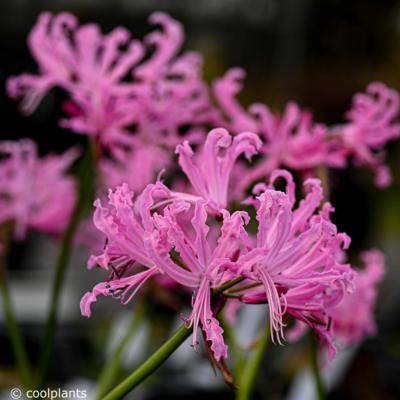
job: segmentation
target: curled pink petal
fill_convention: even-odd
[[[243,154],[248,160],[257,153],[261,143],[257,135],[249,132],[244,132],[232,138],[226,129],[218,128],[211,131],[208,135],[201,153],[195,156],[189,144],[185,142],[181,145],[177,146],[176,151],[179,156],[179,164],[187,176],[197,195],[207,201],[210,208],[214,210],[218,213],[220,209],[226,208],[228,201],[228,192],[231,172],[239,156]]]

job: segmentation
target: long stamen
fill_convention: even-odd
[[[286,309],[286,305],[282,310],[281,297],[284,298],[284,296],[280,297],[278,292],[275,286],[273,281],[268,273],[262,268],[258,268],[258,273],[266,291],[266,295],[268,300],[268,304],[270,315],[271,339],[274,344],[276,340],[281,346],[284,339],[283,328],[285,325],[282,318]]]

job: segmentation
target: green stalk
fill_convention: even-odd
[[[216,289],[214,289],[213,294],[215,295],[219,295],[223,293],[224,291],[229,289],[237,284],[241,282],[246,278],[243,277],[239,277],[227,282]]]
[[[140,325],[145,314],[146,308],[144,302],[139,302],[133,312],[131,321],[125,333],[119,343],[114,352],[105,364],[99,376],[97,390],[96,399],[101,399],[112,386],[114,383],[120,371],[122,356],[125,349],[129,341]]]
[[[110,400],[121,399],[128,393],[139,385],[143,381],[160,367],[162,363],[166,361],[169,357],[192,333],[192,329],[188,329],[184,325],[177,333],[166,342],[150,357],[138,368],[121,383],[105,396],[102,400]],[[226,283],[213,291],[213,295],[216,296],[220,295],[226,290],[243,281],[245,278],[240,277]]]
[[[218,318],[224,331],[224,336],[228,344],[230,352],[233,356],[233,361],[235,377],[240,377],[242,373],[242,368],[245,362],[245,358],[243,353],[237,342],[234,330],[230,324],[221,316]]]
[[[236,400],[250,400],[255,380],[262,360],[267,348],[269,342],[270,336],[270,327],[268,322],[264,331],[260,337],[255,348],[250,355],[242,370],[242,374],[239,379],[239,383],[237,392],[236,396]]]
[[[6,256],[10,245],[11,227],[6,224],[0,225],[0,242],[3,246],[2,254],[0,254],[0,288],[6,328],[9,336],[15,359],[16,364],[23,387],[27,389],[31,387],[32,379],[32,374],[31,367],[20,329],[14,312],[9,291],[6,264]]]
[[[317,340],[313,331],[309,331],[309,343],[310,349],[311,367],[313,376],[318,400],[324,400],[326,397],[326,393],[323,381],[321,376],[320,371],[318,360],[318,345]]]
[[[78,199],[75,208],[65,232],[62,241],[60,251],[55,269],[55,273],[51,295],[50,306],[39,361],[39,368],[38,387],[41,388],[45,384],[50,366],[56,334],[57,326],[57,314],[59,306],[63,283],[73,247],[73,238],[84,210],[87,206],[89,195],[91,195],[92,181],[92,148],[89,146],[82,160]]]
[[[167,360],[170,356],[191,334],[192,330],[183,326],[151,356],[137,369],[121,383],[105,396],[102,400],[114,400],[121,399],[154,372],[158,369],[161,364]]]
[[[0,278],[0,289],[2,298],[6,327],[8,332],[15,357],[17,366],[20,376],[24,388],[31,388],[31,368],[30,364],[22,338],[20,330],[14,314],[11,302],[5,273],[3,272]]]

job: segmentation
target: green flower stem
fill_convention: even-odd
[[[221,295],[225,298],[237,299],[241,299],[241,296],[239,295],[228,292],[225,292]]]
[[[248,289],[254,288],[262,285],[260,284],[262,283],[253,283],[245,285],[244,285],[237,287],[235,287],[229,290],[227,294],[226,292],[224,295],[228,294],[232,294],[241,292]]]
[[[24,388],[31,388],[31,368],[18,324],[14,315],[7,283],[4,271],[0,271],[0,288],[3,306],[6,327],[8,332],[15,357],[17,366],[20,376]]]
[[[311,360],[311,366],[312,372],[314,379],[317,396],[318,400],[324,400],[326,397],[326,393],[323,381],[321,376],[320,371],[318,360],[318,345],[316,337],[313,331],[310,330],[309,335],[310,356]]]
[[[89,146],[82,160],[78,199],[75,208],[65,232],[62,241],[60,251],[56,265],[49,312],[45,329],[45,333],[39,360],[39,366],[38,387],[42,388],[46,381],[51,362],[57,327],[57,314],[59,306],[62,289],[73,246],[73,239],[80,220],[84,211],[87,206],[91,194],[93,169],[92,170],[93,158],[93,148]]]
[[[238,344],[236,339],[235,332],[231,325],[227,322],[223,316],[221,316],[218,318],[224,331],[224,335],[226,338],[231,353],[232,350],[235,377],[241,376],[242,372],[242,368],[245,362],[244,354],[242,350]]]
[[[6,265],[6,259],[10,243],[12,230],[12,226],[8,223],[0,225],[0,242],[3,247],[0,257],[0,288],[5,324],[10,340],[14,355],[17,368],[20,376],[21,382],[25,389],[31,388],[32,378],[32,374],[31,367],[20,329],[14,312],[8,286],[8,279]]]
[[[136,307],[133,311],[131,321],[125,333],[121,339],[114,352],[105,364],[103,369],[99,376],[98,382],[96,399],[101,399],[112,386],[114,383],[120,371],[123,353],[129,341],[137,330],[143,320],[146,309],[145,303],[143,301],[138,303]]]
[[[243,277],[239,277],[227,282],[216,289],[215,288],[213,294],[215,295],[219,295],[223,293],[225,291],[229,289],[237,284],[241,282],[246,278]]]
[[[255,380],[262,360],[267,348],[269,342],[270,336],[270,327],[268,322],[267,325],[259,339],[255,348],[250,355],[247,361],[242,369],[242,375],[239,377],[238,388],[236,395],[236,400],[250,400]]]
[[[183,326],[151,356],[137,369],[121,383],[105,396],[102,400],[114,400],[121,399],[128,393],[135,388],[150,375],[159,368],[159,366],[167,360],[170,356],[191,334],[192,330]]]
[[[139,385],[143,381],[160,367],[162,363],[166,361],[169,357],[192,333],[192,329],[188,329],[184,325],[177,333],[166,342],[150,357],[137,369],[121,383],[105,396],[102,400],[114,400],[123,398],[128,393]],[[218,296],[228,289],[243,281],[245,278],[240,277],[226,283],[213,291],[213,296]]]

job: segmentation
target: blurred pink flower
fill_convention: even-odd
[[[165,150],[158,148],[142,147],[134,150],[114,149],[112,158],[102,158],[99,163],[99,189],[104,192],[109,188],[114,188],[125,182],[131,190],[137,193],[141,192],[147,185],[155,180],[158,174],[162,172],[164,168],[171,163],[170,156]]]
[[[102,197],[108,188],[127,182],[132,189],[138,192],[155,179],[160,172],[172,164],[173,150],[185,137],[197,144],[206,132],[201,125],[210,121],[212,109],[209,99],[207,86],[202,77],[202,60],[199,54],[192,52],[179,53],[184,41],[184,34],[181,24],[164,13],[156,12],[150,16],[150,23],[159,25],[162,29],[156,29],[147,35],[142,42],[131,40],[129,32],[120,26],[104,36],[96,24],[79,25],[77,19],[69,13],[52,14],[43,12],[29,37],[29,47],[39,66],[39,75],[24,74],[8,79],[8,94],[14,98],[22,98],[22,108],[29,113],[33,111],[46,93],[54,86],[62,88],[70,96],[63,109],[68,116],[61,121],[61,125],[75,132],[91,136],[98,145],[100,181],[99,196]]]
[[[108,144],[116,142],[126,143],[129,138],[124,132],[124,128],[133,122],[131,114],[132,105],[130,100],[131,86],[122,81],[143,56],[144,52],[143,46],[137,41],[130,40],[128,31],[123,28],[117,28],[107,35],[102,35],[97,25],[93,24],[79,26],[76,17],[66,12],[56,15],[46,12],[40,15],[36,24],[30,33],[28,41],[30,49],[39,66],[39,75],[25,74],[10,78],[7,83],[8,93],[12,98],[23,98],[22,109],[27,113],[31,113],[51,88],[57,86],[69,93],[70,100],[66,105],[66,110],[70,117],[61,121],[62,125],[76,132],[96,137],[102,142]],[[119,50],[123,46],[128,46],[126,51]]]
[[[340,302],[329,310],[329,313],[332,318],[334,334],[338,341],[347,346],[359,343],[366,337],[375,334],[377,329],[374,317],[374,310],[378,292],[378,285],[383,279],[385,271],[385,266],[384,255],[378,250],[374,249],[362,253],[361,257],[364,264],[364,268],[357,271],[354,281],[354,291],[350,294],[346,294]]]
[[[151,143],[172,149],[182,141],[182,132],[187,131],[186,136],[192,133],[196,136],[198,132],[192,128],[209,121],[212,109],[208,93],[208,87],[202,76],[202,69],[203,65],[202,56],[198,53],[190,51],[179,54],[184,41],[184,32],[181,24],[163,12],[154,12],[149,19],[149,23],[160,25],[162,30],[153,31],[144,38],[144,43],[153,50],[149,58],[134,69],[133,74],[135,81],[134,87],[135,107],[132,111],[135,115],[136,126],[134,140],[145,143]],[[201,132],[203,138],[205,132]]]
[[[369,85],[366,93],[360,93],[354,96],[352,109],[346,114],[349,123],[329,128],[322,124],[313,123],[311,112],[301,110],[295,102],[289,102],[281,115],[272,113],[266,105],[254,103],[246,111],[235,97],[241,89],[245,72],[239,68],[233,68],[214,83],[213,92],[222,110],[214,115],[215,123],[228,129],[234,133],[245,130],[257,133],[264,142],[260,150],[261,158],[253,167],[245,172],[245,178],[240,182],[245,190],[250,184],[268,176],[274,169],[283,166],[310,174],[319,166],[334,168],[344,168],[347,164],[347,158],[352,156],[356,165],[369,167],[376,173],[375,182],[380,187],[388,186],[391,181],[391,173],[383,163],[384,157],[382,150],[387,142],[400,136],[400,124],[395,121],[399,114],[399,94],[381,83],[375,82]]]
[[[42,158],[38,157],[36,144],[29,139],[23,139],[19,141],[6,141],[0,142],[0,223],[10,220],[15,224],[14,233],[16,238],[20,239],[25,236],[27,229],[33,229],[43,232],[55,234],[61,234],[68,223],[76,201],[76,184],[74,178],[65,174],[79,153],[73,148],[62,155],[49,155]]]
[[[342,141],[344,150],[347,156],[352,156],[356,165],[361,166],[366,166],[372,169],[375,174],[375,184],[379,187],[385,187],[390,185],[392,179],[390,171],[384,163],[384,158],[383,147],[391,140],[398,138],[400,135],[400,125],[396,120],[399,115],[400,98],[398,92],[379,82],[374,82],[368,85],[365,93],[359,93],[354,96],[352,108],[346,114],[348,121],[346,124],[332,128],[332,133],[336,134]]]
[[[45,94],[54,86],[60,87],[68,93],[70,98],[63,106],[68,117],[61,121],[61,125],[75,132],[95,137],[102,145],[112,149],[117,146],[174,148],[181,140],[182,130],[191,133],[194,125],[208,121],[211,108],[206,85],[202,78],[202,62],[200,54],[189,52],[178,55],[184,40],[182,25],[164,13],[158,12],[150,15],[150,23],[160,25],[162,30],[157,30],[146,36],[143,43],[136,40],[131,40],[129,32],[120,26],[104,36],[96,24],[79,25],[75,16],[65,12],[57,15],[46,13],[41,14],[29,37],[29,47],[39,66],[40,75],[25,74],[10,78],[7,85],[9,95],[14,98],[23,98],[22,109],[29,114],[35,109]]]
[[[242,87],[242,81],[245,75],[244,71],[239,68],[233,68],[214,83],[213,92],[223,111],[217,119],[217,123],[226,127],[234,133],[244,130],[252,131],[258,134],[264,143],[259,150],[261,158],[253,167],[245,169],[240,184],[246,190],[252,183],[264,179],[270,175],[272,171],[281,166],[303,171],[311,171],[321,165],[338,167],[345,163],[344,152],[328,140],[327,129],[324,125],[314,123],[310,112],[301,110],[297,104],[293,102],[288,103],[282,115],[272,113],[266,105],[258,103],[252,104],[247,112],[235,98]]]

